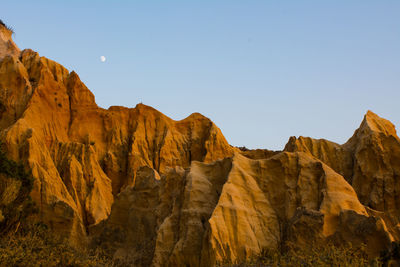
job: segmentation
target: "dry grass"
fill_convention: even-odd
[[[100,251],[93,251],[77,250],[72,247],[65,241],[54,235],[43,225],[35,225],[18,233],[5,235],[0,240],[0,266],[86,266],[118,266],[109,257]]]
[[[92,251],[78,251],[74,249],[65,242],[53,235],[43,226],[35,226],[28,231],[24,231],[20,233],[6,236],[0,239],[0,266],[108,266],[133,266],[122,262],[115,262],[106,254],[102,250]],[[259,257],[250,260],[246,262],[233,264],[229,263],[220,263],[216,266],[254,267],[271,266],[341,266],[345,267],[374,266],[383,266],[379,260],[369,260],[363,246],[356,248],[349,245],[339,247],[331,245],[327,245],[322,247],[307,249],[291,249],[283,254],[276,251],[268,251]]]
[[[44,224],[32,224],[32,217],[38,211],[29,195],[33,186],[33,178],[31,172],[25,169],[22,163],[16,162],[8,158],[0,142],[0,172],[1,176],[0,187],[0,200],[3,200],[4,193],[10,190],[10,183],[6,182],[9,179],[17,181],[21,186],[12,194],[11,201],[0,201],[0,210],[3,217],[0,219],[0,266],[89,266],[118,266],[106,254],[101,251],[77,250],[70,246],[67,241],[62,239],[54,233],[48,230]],[[0,25],[3,25],[1,20]]]
[[[246,262],[232,264],[224,262],[217,265],[219,266],[230,267],[257,267],[268,266],[275,267],[298,266],[333,266],[350,267],[373,266],[383,266],[382,262],[377,259],[373,260],[369,259],[364,246],[356,247],[352,247],[350,243],[339,247],[329,244],[321,247],[303,248],[294,247],[289,249],[284,253],[281,253],[277,251],[266,251],[261,256],[251,259]]]

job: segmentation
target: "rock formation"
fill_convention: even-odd
[[[400,238],[399,226],[400,212],[399,206],[400,178],[400,141],[393,124],[370,111],[368,111],[359,127],[354,134],[344,145],[340,145],[324,140],[317,140],[309,138],[299,137],[300,138],[291,137],[284,151],[301,151],[319,159],[339,173],[343,175],[352,186],[356,192],[360,202],[368,208],[370,214],[382,217],[388,225],[391,232],[397,239]]]
[[[111,107],[106,110],[97,106],[93,95],[75,73],[29,49],[20,51],[11,38],[12,32],[0,22],[0,139],[8,157],[31,170],[34,179],[30,196],[40,212],[31,219],[41,221],[76,246],[99,246],[112,252],[115,258],[127,260],[135,266],[211,266],[220,261],[240,262],[268,250],[283,249],[288,241],[305,247],[310,242],[347,242],[366,244],[368,253],[373,257],[389,247],[392,241],[400,241],[400,141],[392,124],[371,112],[367,113],[360,127],[345,145],[302,137],[291,137],[283,151],[253,150],[238,149],[229,145],[219,128],[209,119],[195,112],[182,121],[174,121],[153,108],[138,103],[135,108]],[[0,211],[4,210],[16,199],[22,183],[0,173]],[[5,219],[1,212],[0,223]]]
[[[0,120],[1,138],[10,157],[15,160],[23,162],[32,169],[35,181],[31,196],[40,208],[40,219],[58,231],[70,236],[74,242],[83,241],[90,227],[107,218],[110,213],[114,197],[123,188],[134,183],[136,172],[143,166],[151,167],[162,174],[166,168],[178,166],[188,167],[193,160],[209,162],[233,155],[234,149],[227,142],[218,128],[208,118],[196,113],[181,121],[174,121],[152,108],[141,104],[131,109],[120,107],[111,107],[107,110],[97,107],[93,95],[81,81],[75,72],[70,72],[56,62],[40,56],[31,50],[24,50],[18,54],[4,54],[0,59]],[[0,26],[2,32],[8,33],[6,42],[11,42],[11,33],[4,26]]]
[[[109,248],[113,248],[117,257],[130,258],[135,265],[174,266],[208,266],[220,261],[236,262],[258,254],[267,249],[279,249],[288,240],[304,244],[330,237],[375,246],[377,240],[381,247],[377,250],[372,248],[370,253],[375,254],[393,240],[383,220],[369,215],[365,207],[360,203],[354,190],[342,176],[317,159],[301,152],[283,152],[267,159],[251,160],[237,153],[233,157],[207,164],[194,161],[187,171],[175,168],[160,177],[155,171],[147,167],[138,172],[135,186],[124,190],[115,202],[109,219],[102,226],[97,242]],[[353,237],[362,224],[366,233],[357,233],[358,241]]]
[[[13,30],[5,25],[1,19],[0,21],[0,58],[4,57],[5,55],[9,55],[15,57],[19,56],[20,51],[12,39]]]

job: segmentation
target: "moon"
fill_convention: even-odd
[[[106,57],[104,56],[100,56],[100,58],[101,62],[105,62],[106,61]]]

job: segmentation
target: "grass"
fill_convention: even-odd
[[[60,238],[50,232],[44,224],[35,224],[16,233],[11,233],[0,238],[0,266],[47,266],[104,266],[118,266],[106,254],[99,250],[77,250],[70,246],[67,241]]]
[[[266,251],[259,256],[251,259],[245,262],[235,263],[221,262],[216,265],[222,267],[253,267],[272,266],[276,267],[299,266],[305,267],[308,266],[333,266],[350,267],[373,266],[384,266],[382,261],[378,259],[369,259],[364,246],[353,247],[351,244],[347,244],[340,246],[335,246],[331,244],[327,244],[323,246],[316,246],[308,248],[290,247],[284,254],[277,251]]]
[[[135,266],[122,262],[113,261],[112,258],[101,250],[77,250],[68,245],[65,241],[54,235],[44,225],[36,224],[27,230],[25,229],[16,234],[7,235],[0,238],[0,266],[90,266]],[[276,267],[297,266],[341,266],[345,267],[376,266],[385,266],[381,261],[369,259],[366,253],[365,246],[353,247],[349,244],[338,247],[329,244],[321,247],[315,247],[307,249],[293,248],[284,253],[280,253],[276,251],[266,251],[260,256],[241,263],[218,263],[217,266],[232,267],[253,267],[272,266]]]

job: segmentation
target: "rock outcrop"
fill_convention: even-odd
[[[370,111],[368,111],[359,127],[354,134],[345,144],[341,145],[328,141],[301,137],[297,138],[291,137],[284,151],[300,151],[305,152],[321,160],[336,171],[344,176],[346,180],[350,183],[356,192],[359,199],[362,204],[369,208],[369,213],[383,218],[388,226],[390,231],[396,239],[400,238],[399,226],[400,212],[399,206],[400,178],[400,140],[392,123],[382,118]]]
[[[241,150],[240,153],[246,157],[252,159],[266,159],[275,155],[281,152],[282,151],[274,151],[266,149],[255,149],[251,150],[247,149],[245,150]]]
[[[212,266],[219,261],[240,262],[257,255],[266,250],[283,250],[288,242],[303,246],[331,241],[366,245],[371,258],[390,247],[392,241],[400,241],[400,142],[393,124],[371,112],[367,113],[360,127],[346,144],[340,145],[326,140],[292,136],[283,151],[238,149],[229,145],[219,128],[209,119],[195,112],[182,121],[174,121],[151,107],[139,103],[135,108],[111,107],[107,110],[97,106],[94,96],[75,73],[29,49],[20,51],[11,38],[12,32],[0,22],[0,140],[9,159],[19,162],[32,171],[33,180],[30,196],[39,210],[30,220],[41,221],[76,246],[99,246],[111,252],[115,258],[126,260],[134,266]],[[20,181],[11,178],[0,171],[0,223],[9,219],[11,207],[23,205],[15,201],[21,193],[27,196]]]
[[[19,55],[20,51],[19,49],[12,39],[13,31],[12,29],[8,27],[0,20],[0,58],[5,57],[3,56],[8,55],[16,57]]]
[[[139,103],[135,108],[111,107],[107,110],[97,107],[93,95],[81,81],[75,72],[70,72],[59,64],[44,57],[29,49],[21,52],[16,48],[11,51],[3,50],[0,59],[0,122],[1,138],[11,159],[23,162],[32,170],[35,180],[31,196],[40,208],[40,219],[56,230],[69,236],[74,242],[82,243],[90,227],[109,217],[114,197],[122,188],[135,183],[135,176],[140,167],[149,166],[162,174],[166,168],[178,166],[188,167],[193,160],[209,162],[232,155],[235,150],[227,142],[218,128],[208,118],[196,113],[181,121],[175,121],[150,107]],[[12,43],[10,31],[0,24],[2,47]]]
[[[101,226],[100,235],[95,239],[98,245],[113,249],[116,257],[127,259],[136,266],[210,266],[219,261],[239,262],[267,250],[280,249],[288,241],[306,245],[313,241],[317,242],[329,238],[347,242],[366,243],[372,255],[377,255],[379,250],[389,246],[393,238],[387,230],[384,221],[378,217],[369,215],[366,209],[359,201],[355,192],[342,176],[320,161],[304,153],[294,153],[284,152],[264,160],[251,160],[237,153],[234,157],[210,163],[193,162],[189,170],[173,169],[161,177],[153,170],[147,167],[138,172],[135,186],[123,191],[115,202],[109,219]],[[359,225],[363,225],[364,233],[358,229]]]

